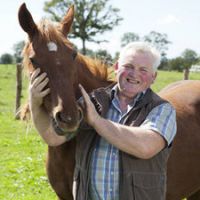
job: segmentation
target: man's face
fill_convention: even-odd
[[[119,67],[117,73],[117,78],[119,91],[119,95],[121,95],[130,98],[134,97],[134,96],[150,87],[151,83],[152,84],[156,77],[156,72],[153,71],[153,59],[150,55],[142,53],[143,52],[139,52],[134,54],[128,53],[123,58],[119,64]]]

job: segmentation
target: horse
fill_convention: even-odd
[[[114,80],[110,80],[108,71],[105,65],[99,62],[82,55],[74,50],[72,43],[67,38],[74,16],[74,6],[70,7],[61,22],[56,25],[44,20],[36,25],[32,17],[25,4],[22,4],[18,11],[19,22],[23,30],[27,33],[29,40],[24,49],[24,64],[27,68],[30,74],[35,68],[40,67],[42,72],[46,72],[49,78],[49,86],[52,92],[45,97],[43,105],[51,117],[53,126],[58,134],[64,135],[72,133],[65,131],[69,129],[72,131],[81,123],[83,113],[77,103],[77,99],[81,96],[78,86],[79,82],[89,92],[98,87],[104,87],[114,82]],[[166,200],[180,200],[186,196],[189,200],[200,200],[200,154],[200,132],[200,81],[183,81],[173,84],[162,90],[159,95],[170,102],[176,110],[177,114],[177,134],[172,145],[173,147],[167,165],[167,189]],[[60,200],[73,200],[72,189],[73,175],[75,163],[75,155],[76,139],[71,140],[57,147],[48,146],[47,173],[51,185]]]
[[[179,200],[185,197],[189,200],[200,200],[200,135],[200,81],[198,80],[194,81],[190,80],[180,81],[171,84],[161,90],[158,94],[163,98],[167,100],[175,107],[177,115],[177,134],[175,138],[173,143],[173,147],[168,161],[167,168],[167,200]]]
[[[40,67],[41,71],[47,73],[50,80],[49,85],[51,92],[44,100],[44,107],[52,118],[52,122],[58,133],[61,135],[65,134],[65,130],[71,130],[71,133],[78,126],[81,120],[82,114],[80,109],[75,100],[81,96],[78,84],[81,83],[89,93],[92,89],[111,84],[111,80],[108,76],[108,69],[105,64],[97,60],[93,60],[77,53],[72,44],[66,37],[70,30],[74,15],[74,7],[72,6],[68,11],[62,22],[56,25],[51,23],[44,19],[40,24],[36,25],[30,13],[27,9],[25,4],[22,4],[19,10],[19,21],[22,28],[28,35],[29,40],[26,44],[23,51],[23,63],[29,73],[32,73],[35,68]],[[75,150],[76,142],[74,138],[64,144],[57,147],[48,146],[48,151],[46,168],[50,184],[60,200],[72,200],[72,186],[75,161]]]

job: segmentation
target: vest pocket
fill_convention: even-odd
[[[166,179],[166,178],[164,175],[152,173],[134,173],[132,178],[133,188],[134,200],[164,200],[165,198]]]

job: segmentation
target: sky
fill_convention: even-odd
[[[181,54],[186,48],[194,50],[200,56],[200,0],[110,0],[110,3],[121,10],[119,14],[123,19],[118,27],[114,27],[113,31],[101,35],[101,38],[108,40],[110,42],[101,44],[91,43],[86,43],[86,46],[94,50],[99,49],[105,49],[113,55],[116,51],[120,51],[120,40],[124,33],[131,32],[138,34],[141,37],[148,34],[152,31],[154,31],[168,35],[168,40],[172,41],[167,52],[167,58],[173,58],[181,55]],[[0,9],[0,56],[4,53],[13,53],[13,45],[23,40],[26,40],[27,36],[19,26],[17,12],[18,14],[18,9],[23,2],[25,2],[35,21],[38,22],[42,17],[49,16],[43,10],[45,0],[0,0],[2,2]],[[80,49],[82,44],[76,39],[74,42]]]

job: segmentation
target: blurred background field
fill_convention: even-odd
[[[43,142],[33,127],[31,122],[27,123],[15,119],[14,111],[15,113],[16,74],[16,65],[0,65],[0,180],[0,199],[5,200],[36,200],[52,200],[57,198],[49,185],[45,170],[45,161],[47,149],[47,145]],[[152,88],[156,91],[158,91],[170,83],[183,79],[183,73],[171,71],[158,71],[158,77]],[[22,105],[27,100],[27,88],[28,82],[26,77],[24,74],[23,79]],[[200,80],[200,73],[190,73],[190,79],[195,79]]]

